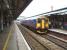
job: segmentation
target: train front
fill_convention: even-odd
[[[46,17],[42,17],[44,18],[40,18],[36,19],[36,30],[37,32],[42,34],[43,33],[47,33],[47,31],[49,27],[49,19]]]

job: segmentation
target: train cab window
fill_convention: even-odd
[[[38,17],[38,23],[42,22],[41,21],[40,17],[39,19]]]
[[[45,22],[48,22],[48,20],[45,20]]]
[[[46,22],[48,22],[48,19],[42,19]]]

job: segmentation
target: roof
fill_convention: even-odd
[[[55,10],[48,12],[36,15],[30,17],[40,16],[41,15],[46,15],[55,14],[62,13],[66,13],[67,15],[67,7],[63,8],[60,9],[56,10]]]
[[[31,2],[33,0],[0,0],[0,14],[3,18],[4,19],[0,18],[1,19],[5,21],[3,22],[11,22],[11,21],[16,19],[24,10]],[[9,20],[8,21],[8,19],[9,19]]]

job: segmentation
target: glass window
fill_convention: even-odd
[[[42,22],[41,21],[40,17],[39,19],[38,17],[38,23]]]

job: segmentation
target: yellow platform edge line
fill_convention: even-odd
[[[9,33],[4,45],[3,50],[6,50],[7,46],[9,40],[11,35],[11,31],[9,31]]]

